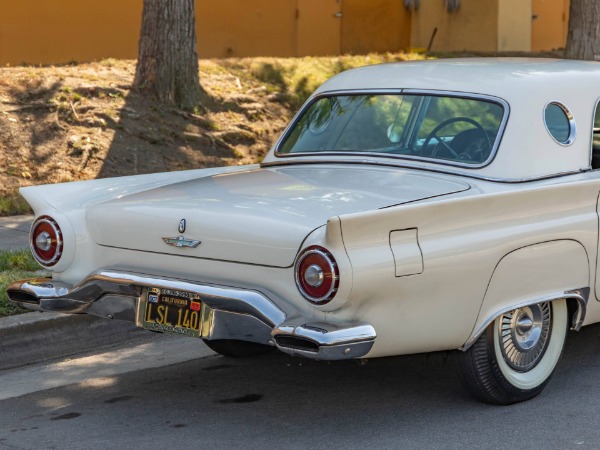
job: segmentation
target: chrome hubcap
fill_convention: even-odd
[[[550,337],[552,318],[550,302],[538,304],[516,309],[502,315],[499,321],[499,342],[504,360],[513,369],[522,372],[527,372],[537,365],[546,350]]]

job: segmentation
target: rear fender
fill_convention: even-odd
[[[579,242],[571,240],[559,240],[535,244],[515,250],[501,258],[492,275],[476,322],[470,337],[461,349],[466,351],[499,315],[516,308],[531,304],[565,298],[574,300],[577,308],[574,308],[573,328],[579,328],[584,319],[585,309],[589,295],[589,262],[587,252]]]

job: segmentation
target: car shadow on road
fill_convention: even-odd
[[[595,325],[570,334],[563,358],[550,385],[540,396],[527,402],[505,407],[482,404],[470,398],[462,389],[454,367],[456,354],[448,352],[376,359],[364,364],[350,361],[331,363],[294,358],[278,353],[254,359],[237,360],[215,355],[168,366],[120,375],[109,383],[82,383],[28,395],[26,399],[8,399],[3,406],[18,411],[18,421],[4,426],[22,427],[24,433],[31,433],[33,422],[39,431],[68,432],[69,422],[78,429],[78,437],[69,437],[71,445],[84,444],[95,437],[100,439],[108,426],[114,443],[130,439],[132,430],[142,430],[135,438],[136,445],[163,445],[185,436],[207,445],[240,447],[242,441],[254,448],[274,445],[292,448],[354,448],[368,446],[372,448],[498,448],[532,442],[539,448],[568,448],[580,442],[600,442],[597,420],[599,409],[600,326]]]

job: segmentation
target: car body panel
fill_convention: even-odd
[[[600,172],[589,167],[593,116],[600,93],[600,64],[568,61],[519,59],[477,59],[414,63],[410,62],[358,69],[338,75],[319,88],[315,95],[333,95],[337,92],[393,91],[446,92],[456,95],[497,97],[508,104],[510,110],[497,155],[487,166],[473,169],[436,162],[414,161],[383,154],[302,154],[280,157],[273,148],[260,166],[211,169],[28,188],[21,190],[38,215],[52,215],[63,229],[65,252],[51,275],[58,286],[77,286],[101,270],[160,279],[169,285],[209,286],[257,292],[286,316],[273,329],[273,339],[282,337],[301,347],[305,336],[324,346],[345,336],[334,357],[374,357],[465,348],[495,315],[529,301],[551,301],[575,289],[583,300],[579,313],[585,325],[600,321],[597,268],[598,255]],[[294,262],[300,253],[313,245],[326,249],[335,261],[339,284],[335,296],[320,304],[310,303],[298,290]],[[572,113],[578,126],[574,143],[560,146],[550,135],[544,124],[544,107],[551,101],[562,101]],[[181,236],[202,241],[198,248],[168,247],[161,238]],[[186,219],[186,231],[178,233],[180,219]],[[368,353],[353,353],[357,341]],[[289,352],[307,355],[307,349],[291,348]]]
[[[175,183],[108,201],[91,207],[87,214],[88,227],[95,242],[105,246],[281,267],[290,267],[304,239],[312,230],[325,224],[330,217],[386,207],[454,193],[469,189],[469,185],[463,181],[450,180],[440,175],[393,170],[376,166],[370,167],[346,166],[334,167],[322,166],[318,167],[286,167],[267,169],[255,169],[237,173],[216,175]],[[202,242],[197,248],[182,248],[167,246],[160,237],[177,237],[179,220],[185,218],[187,225],[185,236]],[[114,217],[120,217],[127,227],[114,222]]]

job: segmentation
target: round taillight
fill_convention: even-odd
[[[324,304],[333,299],[338,289],[339,283],[339,271],[335,259],[327,249],[319,246],[311,246],[304,250],[297,259],[295,265],[295,275],[297,287],[303,296],[309,301],[316,304]]]
[[[41,216],[35,220],[32,226],[30,237],[30,245],[34,258],[42,265],[48,267],[54,266],[59,260],[63,251],[63,239],[61,229],[55,220],[49,216]]]

